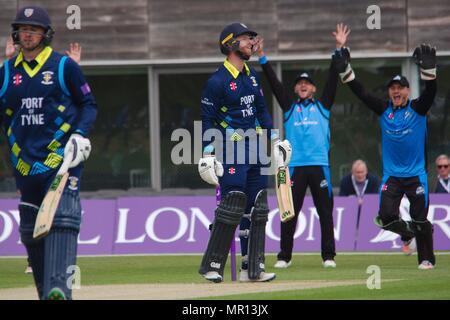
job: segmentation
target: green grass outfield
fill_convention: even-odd
[[[320,254],[300,254],[294,255],[292,267],[285,269],[276,269],[272,267],[276,259],[276,255],[266,255],[267,272],[277,271],[277,281],[323,280],[327,281],[348,280],[361,280],[363,284],[357,284],[317,289],[310,289],[257,293],[217,297],[211,299],[238,299],[389,299],[450,299],[450,256],[449,252],[437,254],[437,264],[435,270],[417,270],[417,255],[408,256],[393,254],[340,254],[336,257],[337,269],[322,269]],[[176,256],[172,255],[162,255],[158,256],[79,257],[78,264],[81,270],[81,286],[93,285],[177,283],[206,283],[197,272],[201,255]],[[0,289],[27,287],[33,285],[32,276],[24,274],[26,263],[26,258],[0,258]],[[381,270],[381,290],[369,290],[365,284],[369,275],[366,271],[369,265],[378,265]],[[225,281],[230,282],[229,265],[226,269]],[[391,279],[396,281],[384,281]]]

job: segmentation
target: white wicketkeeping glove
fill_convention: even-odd
[[[219,177],[223,176],[224,170],[222,164],[217,160],[215,156],[209,155],[199,160],[198,169],[200,175],[203,180],[208,183],[214,185],[219,185],[218,178]]]
[[[90,140],[78,134],[75,133],[70,136],[68,141],[65,147],[64,152],[65,155],[73,153],[71,165],[70,163],[69,169],[77,166],[83,161],[86,161],[90,155],[91,149],[91,145]]]
[[[278,168],[284,166],[288,166],[289,163],[291,158],[292,152],[292,148],[290,142],[286,140],[281,141],[279,140],[274,143],[273,148],[273,160],[275,163],[276,168]]]

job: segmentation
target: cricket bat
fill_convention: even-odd
[[[33,236],[34,239],[40,239],[48,234],[52,225],[53,219],[58,206],[59,202],[67,181],[69,174],[68,172],[69,166],[72,160],[72,153],[65,155],[64,160],[54,179],[51,184],[47,193],[43,200],[38,212],[35,224]]]
[[[275,178],[276,194],[277,196],[280,218],[282,222],[286,222],[292,219],[295,215],[293,205],[291,185],[289,170],[287,166],[282,166],[277,169],[277,172]]]

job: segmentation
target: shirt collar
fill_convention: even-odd
[[[230,73],[233,77],[235,79],[237,78],[240,72],[236,67],[227,60],[225,60],[223,65]],[[246,63],[244,63],[244,69],[248,77],[250,74],[250,70]]]
[[[46,62],[53,50],[50,46],[47,46],[38,54],[34,60],[38,63],[37,64],[41,66]],[[15,67],[17,67],[21,62],[25,62],[22,51],[21,50],[15,61],[14,66]]]

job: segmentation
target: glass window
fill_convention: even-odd
[[[332,184],[337,192],[341,178],[350,172],[352,162],[359,158],[365,160],[370,172],[380,177],[382,173],[381,154],[381,144],[380,129],[378,123],[378,116],[364,105],[351,91],[348,86],[343,84],[338,80],[337,92],[330,118],[331,139],[330,146],[330,165],[332,176]],[[358,78],[369,91],[381,98],[387,98],[387,91],[385,85],[392,76],[401,72],[401,62],[397,60],[375,59],[371,60],[358,60],[352,61],[352,65]],[[283,79],[286,86],[292,87],[296,75],[301,71],[309,72],[316,84],[317,90],[315,97],[320,98],[327,78],[330,61],[323,61],[311,63],[306,62],[298,63],[283,63]]]
[[[162,188],[189,188],[193,189],[202,188],[208,188],[208,186],[200,177],[198,173],[197,165],[192,164],[188,165],[184,164],[178,165],[173,164],[171,158],[172,148],[180,142],[171,140],[172,131],[181,128],[187,129],[191,135],[191,162],[198,161],[198,159],[194,159],[193,147],[194,141],[194,129],[194,121],[201,121],[200,114],[200,103],[201,93],[206,82],[215,69],[208,73],[170,74],[160,74],[159,79],[161,134],[161,154]],[[262,73],[259,73],[265,95],[267,105],[272,115],[272,99],[269,86]]]
[[[92,146],[92,152],[83,172],[82,191],[92,191],[102,189],[126,189],[140,187],[150,187],[149,117],[148,110],[148,83],[146,69],[138,71],[125,71],[120,73],[111,71],[107,73],[93,71],[87,73],[87,79],[98,104],[98,113],[95,126],[90,135]]]

